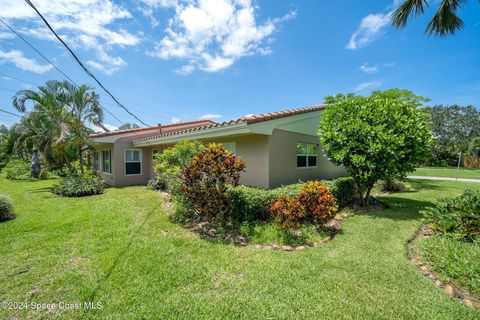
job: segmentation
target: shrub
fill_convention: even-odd
[[[360,203],[361,201],[356,187],[353,178],[349,177],[341,177],[336,179],[328,181],[321,181],[328,185],[330,191],[337,199],[338,204],[342,208]]]
[[[10,161],[9,161],[2,171],[6,178],[10,180],[26,180],[30,179],[31,176],[30,171],[31,170],[30,165],[28,162],[20,159],[14,159]]]
[[[149,190],[155,191],[164,189],[164,186],[160,183],[159,183],[157,179],[152,179],[147,182],[147,184],[146,188]]]
[[[335,165],[343,165],[354,180],[363,206],[368,206],[371,191],[376,181],[400,177],[414,171],[416,163],[427,160],[430,147],[434,139],[429,127],[427,115],[418,108],[415,102],[416,98],[411,93],[398,91],[399,97],[393,92],[378,92],[369,97],[364,97],[352,95],[341,95],[327,98],[327,108],[322,114],[319,130],[320,139],[326,155]]]
[[[404,192],[412,190],[412,186],[408,183],[395,179],[391,179],[389,180],[382,180],[377,183],[377,185],[380,191],[385,192]]]
[[[297,197],[297,199],[305,209],[305,215],[307,220],[315,225],[322,225],[334,218],[338,210],[338,206],[336,202],[336,198],[330,192],[327,186],[319,181],[309,181],[303,185]]]
[[[5,195],[0,194],[0,221],[11,219],[13,216],[13,206],[11,202],[10,198]]]
[[[301,227],[302,223],[305,218],[305,208],[298,199],[288,196],[282,196],[273,202],[271,206],[268,211],[273,218],[275,222],[279,225],[282,230],[287,230],[298,229]]]
[[[232,202],[233,210],[233,218],[235,222],[243,222],[248,221],[252,222],[258,220],[265,220],[269,218],[268,210],[271,206],[272,202],[282,196],[288,196],[295,197],[303,184],[291,184],[293,185],[284,186],[273,189],[265,189],[241,185],[239,186],[228,188],[229,197]]]
[[[79,197],[100,194],[104,192],[105,186],[104,182],[97,177],[68,177],[63,179],[60,183],[53,186],[52,191],[53,193],[61,196],[70,197]]]
[[[182,171],[191,161],[197,154],[206,150],[206,148],[200,141],[181,141],[176,144],[155,157],[154,161],[155,167],[155,171],[158,175],[157,180],[157,184],[162,185],[169,189],[173,196],[179,196],[180,192],[180,188],[182,181]]]
[[[228,195],[228,187],[237,185],[240,177],[240,172],[244,171],[246,165],[244,161],[234,155],[220,144],[215,144],[211,143],[207,150],[199,153],[193,159],[184,169],[182,173],[183,179],[181,190],[188,202],[197,214],[201,217],[212,222],[219,222],[224,223],[227,217],[233,210],[232,202]]]
[[[434,207],[426,209],[423,213],[425,218],[424,220],[436,232],[459,239],[471,241],[480,235],[480,191],[465,190],[463,194],[455,198],[451,198],[439,199]]]

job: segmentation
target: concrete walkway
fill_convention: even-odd
[[[445,181],[452,181],[471,182],[480,183],[480,179],[460,178],[441,177],[425,176],[407,176],[407,178],[412,179],[428,180]]]

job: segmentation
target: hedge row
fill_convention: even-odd
[[[244,221],[267,220],[269,216],[267,212],[273,201],[283,196],[296,197],[304,183],[298,183],[271,189],[265,189],[240,185],[241,186],[233,187],[228,190],[229,196],[233,203],[234,210],[233,215],[237,221]],[[328,186],[331,193],[335,196],[340,207],[345,207],[356,203],[358,198],[356,190],[352,178],[348,177],[343,177],[333,180],[327,180],[321,181]]]

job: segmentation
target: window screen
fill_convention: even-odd
[[[140,150],[125,150],[125,174],[128,175],[137,175],[141,174],[141,155]]]

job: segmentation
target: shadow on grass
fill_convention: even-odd
[[[368,211],[360,214],[371,216],[375,218],[384,218],[394,220],[418,220],[422,218],[420,211],[426,209],[424,208],[433,206],[433,202],[429,201],[421,201],[417,200],[394,197],[384,197],[380,200],[391,207],[387,209],[380,209]]]
[[[444,188],[442,185],[439,185],[439,181],[425,180],[417,180],[409,179],[408,182],[413,185],[414,189],[414,190],[407,192],[419,192],[419,191],[427,189],[432,190],[440,190]]]

